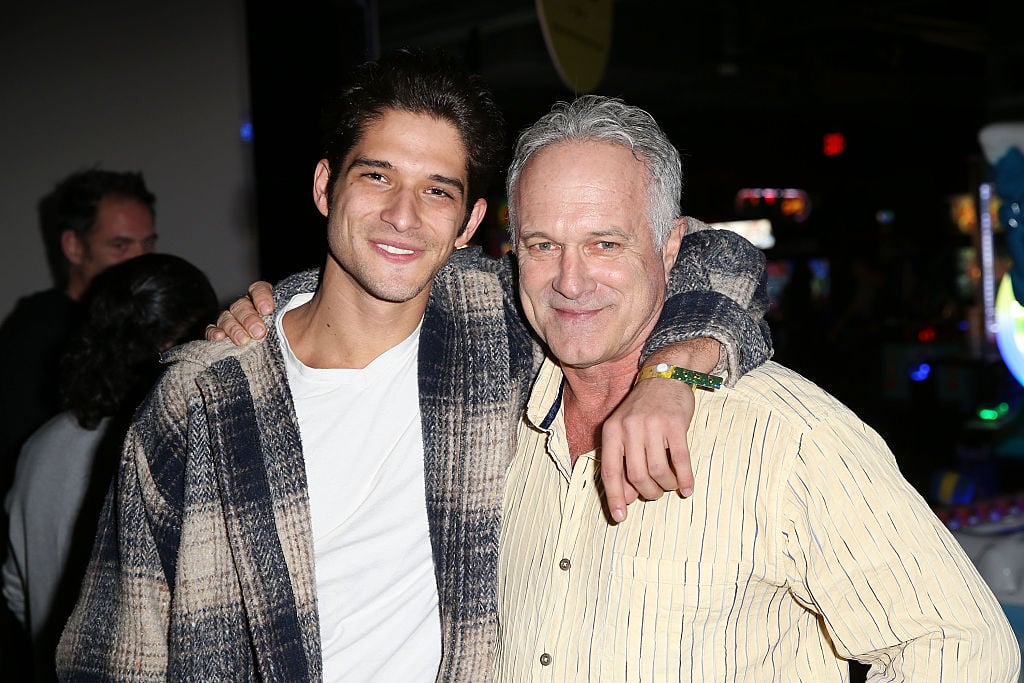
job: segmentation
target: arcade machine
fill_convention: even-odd
[[[1005,400],[979,414],[979,422],[988,424],[993,436],[990,445],[994,461],[1014,464],[1006,470],[1014,476],[1000,475],[995,486],[975,490],[977,479],[947,474],[936,482],[935,498],[949,504],[936,511],[967,552],[1001,603],[1020,641],[1024,646],[1024,481],[1018,478],[1024,464],[1024,408],[1020,400],[1020,385]],[[980,130],[979,140],[995,181],[982,184],[978,193],[982,269],[988,276],[982,278],[986,334],[995,341],[999,355],[1017,384],[1024,384],[1024,217],[1024,123],[998,123]],[[997,204],[996,218],[1003,231],[1011,263],[1004,274],[995,274],[992,251],[993,217],[988,207]],[[997,495],[978,497],[977,492],[990,493]]]

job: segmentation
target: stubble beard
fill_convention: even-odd
[[[430,278],[420,283],[407,283],[402,280],[390,278],[385,274],[374,272],[372,268],[365,267],[360,263],[346,264],[332,254],[332,258],[346,277],[356,286],[368,295],[383,302],[399,304],[408,302],[421,294],[430,285]]]

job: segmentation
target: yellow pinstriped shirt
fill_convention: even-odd
[[[495,681],[609,682],[652,681],[823,683],[848,680],[848,657],[870,663],[879,681],[1016,683],[1021,653],[1003,611],[957,542],[899,472],[895,459],[881,438],[834,398],[792,371],[770,362],[742,377],[734,388],[697,392],[695,414],[688,437],[696,481],[695,494],[686,501],[670,493],[656,501],[632,504],[624,524],[607,524],[599,491],[599,467],[593,453],[581,456],[571,470],[560,401],[561,372],[549,360],[541,372],[519,431],[518,451],[506,478],[499,564],[499,645]]]

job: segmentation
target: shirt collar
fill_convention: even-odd
[[[545,431],[550,429],[561,407],[564,383],[564,376],[560,368],[550,357],[546,357],[543,363],[532,388],[527,406],[526,417],[529,422],[538,429]]]

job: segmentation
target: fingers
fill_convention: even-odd
[[[647,442],[642,438],[630,442],[624,432],[620,432],[618,424],[610,426],[606,423],[602,440],[607,445],[602,445],[601,474],[609,516],[616,522],[622,522],[627,516],[627,507],[639,498],[646,500],[655,500],[668,491],[677,490],[680,480],[675,473],[664,442]],[[683,482],[690,495],[693,487],[692,477],[689,473],[688,453],[682,460],[687,469]],[[624,419],[627,426],[632,420]]]
[[[241,325],[236,317],[229,311],[222,311],[219,315],[216,322],[216,329],[219,329],[224,338],[230,339],[235,345],[243,345],[247,343],[251,340],[251,336]],[[207,339],[211,338],[211,332],[208,328],[207,335]]]
[[[268,315],[274,311],[274,303],[271,283],[264,281],[258,281],[249,286],[248,291],[249,297],[257,310],[263,315]]]
[[[668,437],[668,451],[671,462],[671,467],[676,477],[676,489],[682,497],[687,498],[693,494],[695,481],[685,432],[669,432]]]
[[[611,454],[608,450],[602,447],[601,468],[601,476],[605,492],[606,503],[608,507],[608,513],[614,522],[622,522],[626,517],[626,510],[628,503],[633,501],[627,499],[627,489],[632,490],[635,499],[635,489],[625,480],[624,462],[622,457]]]
[[[266,333],[266,329],[259,314],[251,301],[244,297],[233,302],[227,311],[222,312],[218,318],[218,326],[225,330],[234,342],[239,345],[245,344],[252,339],[261,339]]]
[[[626,518],[626,507],[639,497],[645,500],[655,500],[668,491],[678,490],[685,498],[693,494],[694,484],[686,435],[695,405],[693,393],[689,386],[674,380],[646,380],[639,383],[606,421],[602,428],[602,451],[601,474],[611,519],[619,522]]]
[[[657,500],[664,492],[675,490],[677,486],[677,478],[667,448],[667,444],[664,435],[668,427],[659,426],[649,417],[640,424],[639,418],[631,417],[622,421],[627,430],[624,440],[624,454],[627,479],[635,488],[643,500]]]
[[[204,336],[206,340],[213,341],[220,341],[228,339],[227,333],[221,328],[213,324],[206,325]]]
[[[639,495],[635,488],[626,480],[624,484],[625,493],[626,495],[625,499],[627,506],[633,503],[638,499]]]
[[[237,345],[243,345],[254,339],[261,339],[266,336],[267,330],[261,316],[273,313],[274,307],[272,285],[265,281],[257,281],[250,285],[247,290],[248,296],[240,298],[233,302],[227,311],[222,311],[218,317],[216,325],[208,325],[205,331],[205,339],[212,341],[229,339]]]

